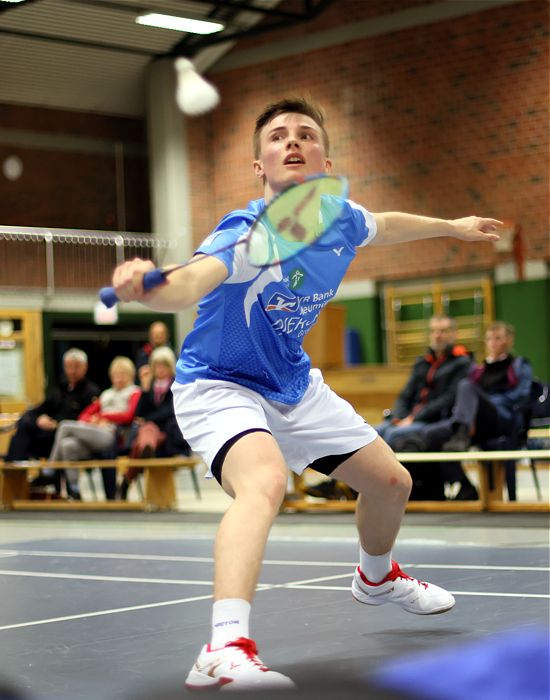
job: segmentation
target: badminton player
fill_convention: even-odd
[[[345,483],[358,492],[356,520],[360,543],[358,564],[350,591],[357,601],[371,606],[392,603],[409,612],[424,615],[448,612],[455,603],[452,595],[438,586],[409,577],[392,558],[392,551],[411,488],[411,479],[384,440],[343,400],[331,391],[302,349],[302,340],[324,306],[333,297],[359,247],[446,236],[467,241],[495,241],[499,221],[475,216],[450,221],[400,213],[373,214],[348,199],[331,237],[331,245],[312,245],[284,263],[259,269],[248,262],[243,245],[217,252],[243,237],[265,204],[300,177],[330,172],[329,141],[321,111],[314,105],[300,98],[286,99],[266,107],[255,123],[253,172],[263,183],[265,197],[227,215],[198,249],[199,262],[174,272],[167,283],[145,293],[142,286],[143,274],[153,269],[153,262],[136,259],[122,264],[113,271],[113,287],[121,301],[137,300],[153,310],[175,312],[199,302],[198,317],[181,350],[173,391],[176,416],[185,438],[210,468],[206,476],[214,477],[234,500],[220,522],[215,543],[215,573],[211,639],[203,648],[185,683],[189,689],[279,687],[293,687],[291,679],[263,665],[249,632],[249,615],[268,535],[286,492],[288,468],[300,475],[307,466]]]

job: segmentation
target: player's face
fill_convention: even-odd
[[[276,116],[264,126],[260,134],[260,157],[252,163],[257,177],[264,178],[266,201],[289,185],[306,176],[330,172],[332,163],[326,156],[321,129],[314,120],[304,114],[287,113]]]

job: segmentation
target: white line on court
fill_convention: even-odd
[[[138,610],[174,605],[204,600],[212,598],[212,594],[187,598],[127,607],[73,615],[47,619],[30,621],[22,623],[18,623],[10,625],[0,626],[0,631],[46,624],[100,616],[125,612],[132,612]]]
[[[47,578],[81,580],[104,581],[113,582],[136,583],[148,583],[186,585],[212,585],[212,580],[206,580],[176,579],[141,578],[114,576],[86,575],[46,572],[21,571],[0,569],[0,575]]]
[[[205,600],[212,598],[212,594],[206,595],[127,607],[61,617],[17,623],[10,625],[0,626],[0,631],[51,623],[81,619],[125,612],[130,612],[152,608]],[[300,580],[277,584],[258,584],[257,592],[279,589],[329,590],[349,592],[349,586],[333,586],[311,585],[316,583],[348,577],[349,573]],[[70,578],[112,581],[135,581],[135,579],[125,579],[121,577],[113,577],[79,576],[63,574],[56,574],[33,572],[10,572],[0,570],[0,574],[25,575],[58,578]],[[548,599],[550,595],[538,594],[506,593],[492,592],[476,592],[452,591],[453,595],[497,597],[541,598]],[[151,580],[137,579],[138,581],[174,583],[174,580],[155,579]],[[182,585],[197,584],[203,583],[196,581],[176,581]],[[204,583],[211,585],[210,581]]]
[[[108,552],[67,552],[36,550],[0,550],[0,558],[4,555],[12,557],[17,556],[50,557],[67,558],[112,559],[143,561],[185,562],[192,563],[214,563],[213,557],[205,557],[170,555],[124,554]],[[488,565],[417,563],[400,564],[402,567],[413,568],[451,569],[468,570],[523,571],[540,571],[545,572],[550,571],[550,567],[530,566]],[[280,560],[270,559],[264,559],[263,564],[270,565],[293,566],[338,566],[356,568],[357,561],[352,562]]]

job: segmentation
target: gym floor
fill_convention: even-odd
[[[31,700],[124,700],[139,697],[158,697],[158,689],[173,688],[173,698],[185,693],[182,683],[202,644],[209,640],[213,540],[220,512],[132,513],[4,513],[0,513],[0,678]],[[271,667],[292,677],[300,689],[324,678],[352,685],[362,682],[391,660],[406,658],[408,654],[463,645],[506,630],[528,630],[548,623],[549,615],[548,515],[542,514],[406,514],[394,555],[411,575],[447,587],[458,601],[450,613],[429,617],[413,616],[392,606],[365,607],[352,600],[349,588],[357,557],[357,545],[352,514],[281,514],[272,531],[253,609],[252,630],[261,658]]]

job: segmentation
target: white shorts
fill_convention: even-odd
[[[336,394],[324,383],[321,372],[316,368],[310,371],[309,385],[301,401],[295,405],[288,405],[266,399],[256,392],[233,382],[213,380],[200,380],[184,385],[174,382],[172,388],[176,418],[183,435],[195,453],[199,455],[209,467],[206,477],[212,477],[211,466],[214,459],[225,443],[242,432],[253,429],[267,430],[274,436],[290,469],[300,475],[307,466],[319,458],[352,452],[372,442],[377,436],[376,431],[357,414],[351,405]]]

